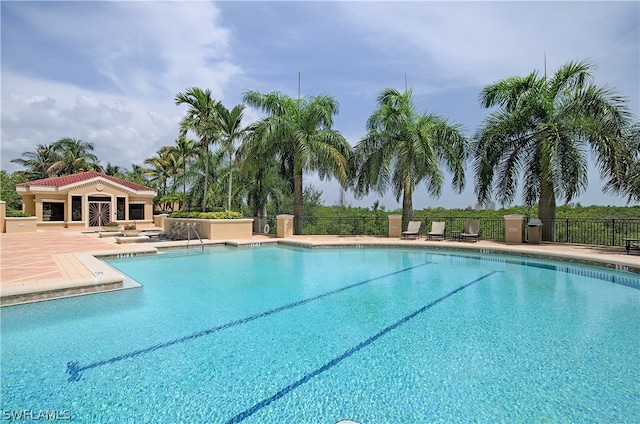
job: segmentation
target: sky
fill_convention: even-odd
[[[511,76],[524,76],[534,71],[551,73],[569,61],[589,60],[596,65],[594,82],[625,96],[636,120],[640,115],[640,2],[581,1],[551,2],[495,1],[405,1],[251,1],[108,1],[0,1],[1,36],[1,168],[11,173],[23,168],[9,161],[40,145],[70,136],[93,144],[101,165],[138,166],[162,147],[172,145],[178,136],[178,124],[187,109],[174,103],[175,95],[192,87],[208,88],[228,109],[240,103],[246,89],[297,96],[299,75],[302,96],[328,94],[338,101],[341,109],[333,124],[353,146],[365,135],[367,119],[375,109],[377,95],[385,88],[412,89],[418,111],[438,114],[463,127],[464,134],[471,138],[491,111],[479,106],[479,94],[484,86]],[[466,189],[461,193],[453,192],[449,175],[439,198],[430,197],[423,184],[414,191],[414,210],[430,207],[461,208],[476,205],[471,161],[466,168]],[[587,205],[627,205],[625,197],[602,194],[603,182],[591,158],[588,190],[571,201]],[[344,200],[351,206],[371,207],[376,199],[389,210],[402,207],[391,192],[357,198],[348,190]],[[337,204],[341,195],[337,180],[320,181],[315,174],[305,174],[304,182],[322,191],[325,205]],[[245,110],[246,124],[262,117],[258,110]],[[519,195],[512,203],[523,204]]]

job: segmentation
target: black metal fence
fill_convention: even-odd
[[[388,218],[386,215],[379,217],[357,217],[359,218],[337,216],[333,217],[303,217],[303,227],[305,235],[327,235],[350,236],[362,235],[377,236],[388,236]],[[423,217],[415,216],[410,219],[414,221],[418,220],[422,222],[419,235],[423,236],[427,234],[431,227],[431,222],[436,221],[444,221],[447,234],[464,230],[468,217],[441,218]],[[481,219],[481,225],[482,237],[488,239],[504,239],[504,219],[485,219]]]
[[[260,233],[268,235],[269,234],[277,234],[277,220],[274,218],[266,218],[254,217],[253,226],[253,233]]]
[[[415,216],[412,220],[422,220],[421,231],[421,235],[427,234],[431,228],[432,222],[445,222],[445,227],[446,237],[450,237],[450,235],[461,232],[465,229],[466,223],[469,219],[480,219],[480,224],[481,238],[493,240],[504,240],[505,223],[503,218],[496,218],[462,217],[419,217]]]
[[[608,246],[624,246],[623,238],[640,238],[640,219],[591,219],[569,218],[560,218],[553,220],[543,220],[543,228],[550,228],[555,242],[568,243],[586,244]]]
[[[387,215],[378,217],[342,217],[338,216],[334,217],[303,217],[303,230],[305,235],[353,235],[384,236],[388,235],[388,218]]]
[[[554,220],[543,220],[543,227],[544,233],[551,232],[552,240],[556,242],[608,246],[624,246],[624,238],[640,238],[640,219],[558,218]],[[302,218],[303,224],[303,234],[308,235],[327,235],[350,236],[362,235],[375,236],[388,236],[388,218],[385,214],[375,217],[322,217],[306,216]],[[432,221],[444,221],[447,237],[457,231],[464,231],[466,221],[473,217],[438,217],[414,216],[411,220],[421,220],[420,235],[425,236],[430,229]],[[482,239],[497,240],[505,240],[505,218],[479,218],[482,235]],[[254,221],[254,232],[263,233],[265,224],[269,224],[268,232],[274,235],[277,231],[277,221],[272,218],[265,218]],[[529,219],[525,218],[525,226]]]

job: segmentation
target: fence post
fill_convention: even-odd
[[[612,242],[611,246],[615,246],[616,245],[615,238],[616,232],[615,223],[615,219],[612,219]]]

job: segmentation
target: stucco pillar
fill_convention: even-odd
[[[513,214],[504,216],[505,222],[505,244],[520,244],[524,242],[525,238],[525,222],[526,216],[518,214]]]
[[[144,207],[144,220],[149,220],[153,221],[154,220],[153,209],[153,203],[151,203],[145,202]]]
[[[86,227],[89,227],[89,205],[88,196],[84,194],[82,196],[82,222],[84,222]]]
[[[72,208],[72,198],[73,194],[69,191],[67,194],[67,199],[65,203],[65,222],[68,223],[72,223],[73,219]]]
[[[294,215],[277,215],[277,238],[284,238],[293,236],[294,228]]]
[[[33,195],[22,195],[21,193],[22,199],[22,211],[32,216],[35,216],[35,196]]]
[[[35,202],[35,214],[37,222],[42,222],[43,220],[43,205],[42,200],[40,195],[36,195],[34,200]]]
[[[0,201],[0,233],[4,233],[6,231],[5,228],[6,207],[6,202],[4,201]]]
[[[388,233],[388,238],[401,238],[402,234],[402,215],[389,215],[388,218],[389,222]]]

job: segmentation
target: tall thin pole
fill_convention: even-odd
[[[546,56],[546,52],[544,52],[544,75],[546,80],[547,74],[547,69]]]
[[[408,91],[407,73],[405,71],[405,92]]]

